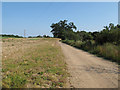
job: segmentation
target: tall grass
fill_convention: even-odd
[[[106,43],[103,45],[98,45],[94,50],[94,52],[98,53],[97,54],[102,56],[106,58],[111,60],[112,61],[119,62],[120,58],[120,54],[119,56],[120,50],[120,46],[117,46],[110,43]]]
[[[75,47],[89,52],[93,54],[97,54],[95,55],[103,57],[111,61],[118,62],[116,63],[120,64],[120,54],[119,56],[120,52],[120,46],[114,45],[110,43],[106,43],[102,45],[97,45],[93,40],[87,41],[81,42],[83,41],[77,41],[71,40],[73,41],[69,40],[65,40],[61,41],[63,42],[70,45]]]

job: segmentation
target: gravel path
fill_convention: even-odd
[[[66,59],[65,58],[68,67],[68,71],[70,74],[69,81],[68,79],[69,84],[68,87],[83,88],[118,88],[118,66],[117,64],[103,59],[95,56],[86,52],[83,51],[75,48],[73,47],[60,42],[59,43],[60,45],[64,54]]]

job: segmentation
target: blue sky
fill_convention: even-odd
[[[3,2],[2,5],[2,33],[7,34],[25,35],[24,34],[24,28],[26,31],[27,36],[33,36],[40,35],[44,35],[44,34],[52,36],[52,33],[49,31],[51,30],[50,26],[52,23],[56,23],[60,21],[65,19],[69,21],[67,22],[75,22],[73,23],[77,26],[77,30],[94,31],[99,31],[103,29],[103,26],[109,25],[109,23],[112,23],[116,25],[118,22],[118,3],[116,2],[35,2],[37,3],[33,2]]]

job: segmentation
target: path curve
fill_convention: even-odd
[[[118,66],[117,64],[103,59],[95,56],[79,49],[77,49],[73,47],[60,42],[59,43],[65,56],[65,60],[67,64],[68,69],[68,73],[69,72],[71,76],[69,78],[69,83],[70,83],[69,87],[82,88],[118,88]]]

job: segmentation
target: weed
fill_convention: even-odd
[[[22,86],[26,83],[26,79],[20,75],[16,74],[12,74],[14,75],[9,75],[4,79],[3,83],[3,87],[12,88],[17,88],[24,87]]]

